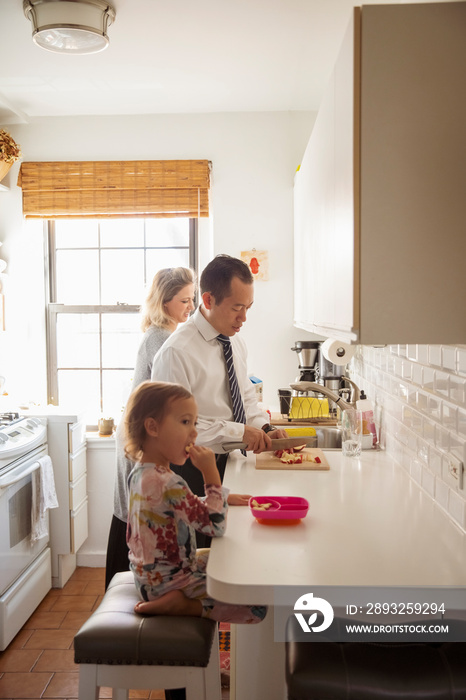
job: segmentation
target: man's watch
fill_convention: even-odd
[[[262,426],[262,429],[266,434],[277,429],[276,426],[275,426],[271,424],[264,424],[266,425]]]

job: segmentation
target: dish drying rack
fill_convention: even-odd
[[[311,424],[313,423],[322,425],[326,423],[333,424],[340,418],[341,411],[339,406],[334,403],[332,399],[326,396],[324,392],[314,391],[293,391],[290,389],[279,389],[278,392],[280,404],[280,411],[282,418],[289,421],[304,422]],[[347,393],[348,399],[351,392],[351,387],[339,389],[339,394],[345,398]]]

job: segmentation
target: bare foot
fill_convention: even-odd
[[[167,593],[155,600],[144,602],[138,602],[135,606],[134,611],[139,614],[152,615],[157,615],[200,616],[202,611],[202,604],[197,600],[191,599],[186,597],[183,592],[179,590],[175,590]]]

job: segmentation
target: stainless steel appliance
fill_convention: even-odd
[[[300,374],[295,381],[316,381],[319,375],[319,366],[318,362],[319,356],[319,351],[321,343],[317,341],[295,341],[295,345],[290,349],[297,353],[299,364],[299,370]]]
[[[322,352],[322,346],[319,349],[319,355],[318,362],[319,370],[318,383],[322,384],[332,391],[337,393],[344,385],[341,380],[345,376],[346,370],[346,365],[337,365],[329,361]]]
[[[320,392],[305,385],[321,385],[333,395],[349,397],[348,381],[345,377],[346,365],[335,365],[325,358],[322,352],[323,341],[295,341],[292,351],[297,353],[299,364],[299,373],[291,387],[284,389],[279,389],[280,413],[289,420],[297,420],[301,421],[335,419],[338,413],[336,404],[333,400],[329,402],[321,400],[322,395],[332,398],[327,391]]]
[[[32,542],[33,474],[40,466],[39,459],[47,455],[47,429],[45,421],[35,418],[24,418],[15,413],[2,413],[0,417],[0,636],[0,651],[5,649],[51,588],[51,561],[48,532]]]

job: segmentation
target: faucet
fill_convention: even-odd
[[[356,403],[360,398],[361,391],[354,381],[345,376],[342,376],[341,379],[345,381],[351,385],[350,402],[352,404],[355,406]]]
[[[341,377],[351,384],[352,388],[351,396],[349,401],[344,400],[341,395],[329,389],[325,386],[317,383],[304,381],[299,382],[290,385],[291,388],[299,392],[306,392],[310,391],[320,393],[330,399],[343,410],[354,409],[356,406],[356,400],[358,400],[360,393],[359,389],[355,383],[345,377]]]

